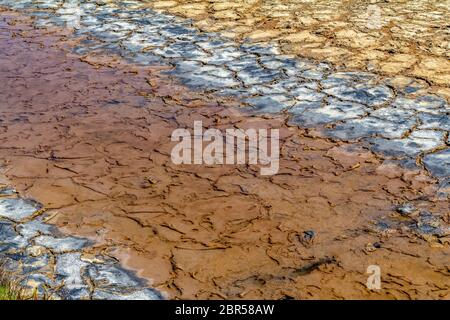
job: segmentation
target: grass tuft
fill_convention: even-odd
[[[22,300],[26,299],[25,296],[25,292],[19,285],[18,281],[14,280],[11,273],[5,269],[0,262],[0,300]]]

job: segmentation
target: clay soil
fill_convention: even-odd
[[[436,189],[434,180],[421,170],[406,171],[357,146],[316,137],[307,131],[287,125],[284,117],[266,118],[247,115],[238,102],[190,91],[161,73],[166,67],[139,67],[125,63],[117,57],[94,53],[81,57],[70,54],[70,48],[77,43],[67,31],[55,29],[32,29],[29,19],[4,10],[0,15],[0,159],[3,173],[19,192],[44,204],[49,220],[67,233],[90,238],[96,242],[93,252],[102,252],[114,257],[146,279],[169,298],[278,299],[286,298],[305,299],[369,299],[450,298],[448,245],[434,245],[409,233],[380,234],[372,228],[374,221],[393,214],[396,205],[415,199],[433,199]],[[272,176],[260,176],[258,166],[232,165],[215,166],[175,165],[170,160],[172,130],[179,128],[192,128],[194,120],[201,120],[206,128],[279,128],[281,137],[281,158],[279,174]],[[367,266],[377,264],[382,269],[382,290],[369,291],[366,286]],[[430,209],[440,213],[448,209],[448,202],[429,202]]]

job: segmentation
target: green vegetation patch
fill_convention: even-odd
[[[15,300],[18,298],[17,294],[16,294],[7,287],[5,286],[0,286],[0,300]]]

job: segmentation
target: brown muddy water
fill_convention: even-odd
[[[2,86],[0,93],[0,158],[4,166],[3,173],[20,192],[41,202],[52,216],[50,221],[68,233],[94,239],[97,244],[94,249],[117,258],[127,267],[135,270],[169,298],[278,299],[285,298],[308,299],[366,299],[450,298],[448,243],[418,236],[406,228],[379,230],[375,221],[398,218],[394,207],[409,201],[423,201],[420,205],[440,216],[448,224],[448,202],[436,200],[436,182],[421,170],[407,171],[387,162],[368,151],[349,144],[315,137],[311,132],[287,125],[284,116],[268,118],[247,115],[239,110],[239,102],[190,91],[160,73],[166,67],[140,67],[128,64],[116,57],[92,53],[82,57],[70,54],[69,49],[76,44],[69,32],[58,29],[33,29],[29,19],[4,10],[0,15],[0,74]],[[279,174],[272,176],[259,176],[259,168],[252,166],[214,166],[174,165],[170,159],[172,131],[178,128],[192,128],[195,120],[201,120],[206,128],[280,128],[281,157]],[[369,291],[366,286],[368,265],[380,265],[382,273],[382,290]]]

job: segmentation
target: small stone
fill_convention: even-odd
[[[312,244],[316,236],[316,233],[312,230],[306,230],[308,231],[304,231],[302,237],[301,242],[304,244]]]
[[[410,216],[414,214],[414,213],[418,213],[418,211],[413,204],[409,203],[408,203],[400,205],[395,210],[403,216]]]
[[[377,248],[373,245],[375,244],[369,243],[367,243],[364,249],[364,250],[366,253],[370,253],[376,251]]]

